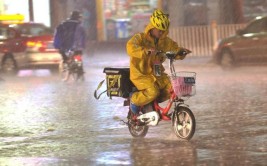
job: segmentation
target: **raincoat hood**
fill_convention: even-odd
[[[151,24],[153,23],[149,23],[146,27],[144,33],[145,34],[147,38],[149,38],[153,39],[150,35],[150,30],[154,28],[156,28]],[[161,39],[166,38],[169,32],[168,30],[164,32],[160,38]]]

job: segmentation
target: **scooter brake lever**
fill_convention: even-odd
[[[165,56],[166,55],[168,59],[174,59],[177,54],[178,53],[171,51],[170,51],[166,52]]]

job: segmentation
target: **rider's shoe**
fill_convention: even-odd
[[[140,107],[136,105],[131,102],[130,103],[130,109],[134,114],[138,114],[140,109]]]
[[[136,105],[131,102],[130,103],[130,109],[134,114],[138,114],[140,109],[140,107]],[[134,92],[132,92],[129,94],[129,98],[131,98]]]

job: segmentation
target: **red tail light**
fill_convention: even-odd
[[[73,59],[74,57],[74,60],[78,61],[82,61],[82,56],[80,55],[74,55]]]
[[[28,47],[43,47],[43,43],[40,41],[28,41],[27,44]]]

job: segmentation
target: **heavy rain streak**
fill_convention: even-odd
[[[45,30],[45,34],[36,33],[35,37],[23,34],[23,30],[17,30],[27,24],[20,22],[17,28],[8,26],[9,22],[0,25],[0,134],[0,165],[6,166],[67,165],[103,165],[172,166],[183,165],[188,166],[201,165],[205,166],[222,165],[236,166],[266,165],[267,161],[267,66],[267,17],[263,17],[267,10],[267,0],[220,0],[216,1],[202,0],[171,0],[167,1],[159,0],[120,0],[90,1],[84,0],[76,1],[49,1],[50,25],[46,25],[46,29],[38,24],[34,25]],[[132,124],[128,121],[129,106],[124,106],[127,101],[127,97],[110,96],[109,89],[110,80],[108,74],[104,72],[104,68],[129,68],[130,57],[127,53],[127,41],[136,33],[143,32],[150,20],[151,14],[156,7],[169,14],[168,18],[171,23],[167,35],[180,46],[192,51],[182,60],[173,61],[176,72],[181,71],[196,72],[194,83],[196,93],[190,97],[186,97],[183,106],[190,109],[194,117],[195,126],[192,138],[188,140],[176,135],[179,130],[183,136],[194,124],[187,125],[187,121],[192,120],[188,115],[184,116],[185,120],[175,129],[176,121],[180,121],[173,112],[177,105],[173,104],[169,110],[170,120],[164,120],[163,115],[159,115],[160,121],[155,125],[150,125],[144,137],[139,138],[132,136],[130,129]],[[82,16],[81,23],[86,33],[86,46],[82,53],[82,58],[74,59],[70,62],[62,63],[61,56],[53,46],[53,35],[58,24],[67,19],[73,10],[80,11]],[[28,11],[23,22],[32,21],[32,28],[35,18],[36,0],[25,1]],[[16,48],[11,41],[28,41],[26,50]],[[74,74],[79,68],[72,70],[72,63],[77,65],[82,64],[83,70],[81,77]],[[7,9],[0,9],[1,13],[7,13],[12,6],[7,1],[3,1]],[[163,65],[166,73],[170,75],[169,61],[167,58]],[[3,30],[11,31],[17,34],[9,38]],[[37,38],[40,42],[33,47],[29,45],[29,41],[35,43]],[[114,86],[126,86],[126,82],[120,82]],[[170,99],[158,105],[165,107]],[[136,127],[135,132],[142,130]],[[102,86],[98,84],[104,79]],[[94,98],[101,94],[99,99]],[[66,70],[68,75],[63,75]]]

